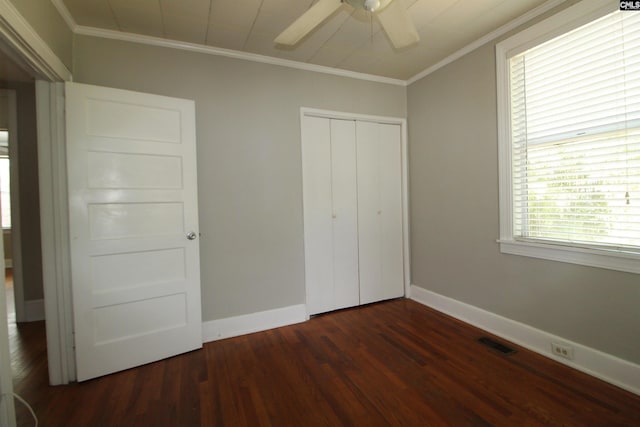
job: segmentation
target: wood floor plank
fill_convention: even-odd
[[[203,349],[79,384],[51,387],[47,385],[47,375],[44,322],[10,327],[15,390],[33,405],[42,426],[401,426],[640,426],[640,397],[495,337],[518,351],[507,356],[481,345],[476,339],[490,334],[409,300],[399,299],[317,316],[304,323],[205,344]],[[28,412],[17,404],[19,426],[33,425]]]

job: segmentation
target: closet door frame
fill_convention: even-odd
[[[300,107],[300,116],[301,142],[303,137],[303,125],[305,117],[317,117],[331,119],[361,121],[399,125],[401,132],[401,163],[402,175],[401,179],[402,183],[402,212],[403,246],[404,286],[404,293],[405,297],[410,297],[411,284],[409,226],[409,203],[408,196],[409,192],[408,183],[408,163],[407,148],[408,144],[407,131],[407,122],[405,118],[362,114],[319,109],[304,107]]]

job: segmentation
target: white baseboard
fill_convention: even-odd
[[[259,312],[238,316],[204,322],[202,326],[203,334],[203,342],[208,342],[275,328],[303,322],[309,318],[307,314],[305,305],[301,304],[282,308]]]
[[[26,300],[24,306],[25,304],[25,318],[27,322],[40,321],[45,319],[44,299],[39,299],[37,300]]]
[[[416,286],[412,284],[410,298],[418,302],[503,338],[530,350],[610,383],[636,394],[640,395],[640,365],[621,359],[611,355],[501,316]],[[554,355],[551,351],[551,341],[573,347],[574,360],[568,360]]]

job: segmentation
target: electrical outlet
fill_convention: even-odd
[[[564,344],[552,342],[551,344],[552,352],[554,355],[565,358],[571,360],[573,359],[573,349],[571,346]]]

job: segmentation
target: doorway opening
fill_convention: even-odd
[[[2,231],[2,250],[5,268],[4,275],[5,279],[4,286],[10,355],[11,374],[13,378],[23,378],[38,370],[33,363],[36,352],[46,355],[44,300],[40,231],[40,219],[37,144],[35,79],[0,49],[0,227]],[[24,416],[18,411],[19,419],[30,419]],[[20,387],[15,387],[14,392],[21,393]],[[34,334],[34,328],[42,332]]]

